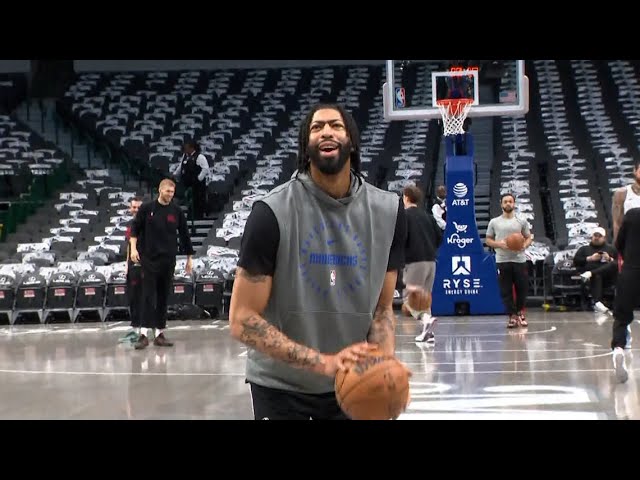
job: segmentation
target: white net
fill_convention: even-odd
[[[445,136],[455,135],[465,133],[463,129],[463,125],[472,104],[472,100],[468,99],[457,99],[453,100],[443,100],[436,102],[443,118],[444,132]]]

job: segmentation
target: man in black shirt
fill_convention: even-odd
[[[131,235],[131,226],[142,203],[141,198],[136,196],[130,199],[129,213],[133,216],[126,229],[127,252],[126,265],[127,293],[132,331],[120,339],[120,342],[129,342],[134,343],[138,340],[140,333],[140,313],[142,293],[142,286],[141,267],[139,263],[136,263],[131,260],[129,243]]]
[[[173,346],[166,338],[163,332],[166,327],[167,301],[172,283],[178,249],[178,233],[182,248],[187,255],[186,272],[190,274],[192,270],[192,256],[194,252],[189,235],[186,217],[178,205],[172,202],[175,191],[175,183],[169,179],[165,179],[160,182],[158,198],[141,206],[132,224],[130,243],[130,257],[132,262],[140,262],[142,266],[142,291],[143,301],[141,313],[141,333],[135,346],[136,350],[148,347],[148,328],[156,328],[154,343],[157,346]],[[142,239],[138,246],[138,238]]]
[[[577,251],[574,257],[574,266],[581,272],[581,276],[584,281],[589,283],[594,310],[601,313],[610,313],[609,309],[602,303],[603,288],[615,284],[618,272],[617,259],[618,253],[614,247],[606,243],[606,231],[603,227],[598,227],[593,230],[590,244],[580,247]]]
[[[403,274],[403,280],[406,286],[405,291],[410,292],[414,291],[431,293],[435,278],[435,274],[437,250],[442,239],[442,232],[433,216],[427,214],[425,210],[417,207],[422,202],[423,193],[416,185],[409,185],[403,191],[403,201],[405,208],[407,220],[406,264]],[[435,339],[433,332],[435,320],[431,315],[430,308],[424,311],[415,310],[409,305],[407,296],[404,306],[414,318],[421,320],[423,327],[422,333],[416,337],[415,341],[433,343]]]
[[[624,348],[627,346],[629,327],[634,318],[634,309],[639,303],[640,290],[640,208],[631,208],[624,216],[615,241],[615,246],[624,259],[621,272],[619,273],[616,285],[616,296],[614,304],[614,323],[613,321],[611,347],[613,351],[613,360],[616,378],[619,382],[623,383],[627,381],[628,375],[625,364]]]

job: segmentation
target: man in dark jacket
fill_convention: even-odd
[[[598,227],[593,230],[590,244],[580,247],[574,257],[574,266],[581,272],[581,276],[584,281],[589,283],[590,291],[594,305],[594,310],[601,313],[610,313],[610,311],[602,302],[602,297],[604,288],[615,284],[618,272],[617,259],[618,254],[616,249],[611,245],[606,243],[606,231],[603,227]]]

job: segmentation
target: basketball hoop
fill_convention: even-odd
[[[456,99],[447,99],[437,100],[437,105],[442,115],[444,128],[444,135],[447,136],[461,134],[465,133],[463,129],[463,125],[471,106],[473,102],[473,99],[467,98],[460,98]]]

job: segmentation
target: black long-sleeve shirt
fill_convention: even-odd
[[[603,265],[603,263],[599,261],[587,261],[587,257],[599,252],[607,252],[614,262],[616,260],[618,255],[617,251],[612,245],[606,244],[599,246],[595,246],[591,243],[588,245],[584,245],[577,250],[574,259],[574,265],[579,271],[583,272],[589,270],[593,270]]]
[[[442,231],[439,227],[434,217],[421,208],[414,207],[406,208],[407,226],[406,255],[405,260],[407,264],[424,261],[435,261],[438,249],[442,239]]]
[[[155,200],[141,205],[131,225],[131,236],[137,238],[137,247],[143,266],[149,266],[161,263],[164,264],[175,263],[175,257],[179,252],[188,255],[195,254],[189,235],[186,217],[178,205],[172,202],[168,205],[164,205]],[[178,236],[180,241],[180,250],[178,243]]]
[[[616,247],[623,257],[625,267],[636,268],[640,268],[640,208],[634,208],[627,211],[624,217],[615,242]]]

